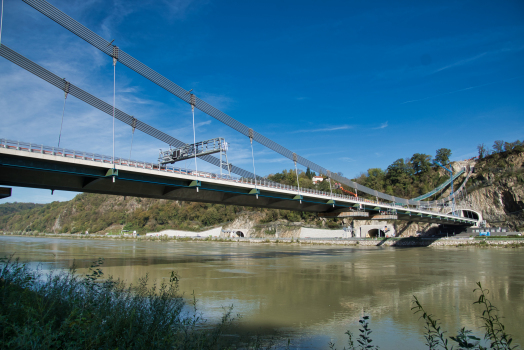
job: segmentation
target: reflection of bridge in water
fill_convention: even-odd
[[[196,108],[249,138],[252,148],[255,141],[293,162],[298,176],[297,163],[321,175],[353,189],[355,194],[364,194],[377,200],[366,200],[362,198],[273,183],[255,174],[255,160],[253,155],[253,172],[226,163],[209,153],[197,155],[200,159],[218,167],[220,171],[241,176],[235,178],[209,173],[171,167],[162,167],[157,163],[145,163],[92,154],[4,140],[1,156],[1,166],[0,184],[18,186],[156,198],[193,201],[316,212],[326,217],[393,220],[398,219],[421,222],[445,224],[473,225],[478,222],[473,218],[444,214],[439,211],[455,198],[455,193],[438,201],[420,201],[443,190],[446,184],[421,197],[410,199],[399,198],[367,187],[350,180],[311,161],[260,134],[197,97],[191,90],[187,91],[148,67],[105,39],[96,34],[44,0],[22,0],[24,2],[109,56],[113,65],[122,64],[189,104],[193,112]],[[179,150],[185,149],[190,155],[190,145],[162,132],[147,124],[107,103],[42,67],[2,44],[0,48],[0,55],[13,63],[53,85],[64,92],[64,107],[67,95],[72,95],[131,127],[133,132],[137,129]],[[195,158],[198,152],[194,145]]]

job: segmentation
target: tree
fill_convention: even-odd
[[[422,154],[416,153],[412,156],[411,161],[412,165],[416,175],[418,175],[428,171],[431,167],[431,156],[426,154]]]
[[[372,168],[368,170],[368,172],[367,176],[365,180],[365,186],[366,186],[373,189],[378,191],[382,191],[384,187],[385,181],[385,177],[386,173],[383,170],[379,168]]]
[[[501,140],[497,140],[494,142],[493,149],[494,151],[498,153],[500,153],[504,151],[504,146],[505,142]]]
[[[405,161],[404,159],[400,158],[391,164],[387,169],[387,178],[390,179],[393,184],[397,183],[403,178],[407,176],[410,177],[414,174],[414,171],[411,163]]]
[[[518,140],[515,142],[505,142],[504,145],[504,150],[506,151],[510,151],[514,149],[515,147],[519,145],[519,141]]]
[[[311,180],[313,176],[314,176],[309,167],[308,167],[305,174],[306,174],[307,177]]]
[[[440,164],[445,165],[449,162],[449,159],[452,153],[450,149],[445,148],[441,148],[436,151],[435,161],[439,162]]]
[[[479,156],[480,159],[484,158],[487,154],[487,149],[485,145],[486,144],[479,144],[477,147],[478,152]]]

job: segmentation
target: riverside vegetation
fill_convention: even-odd
[[[44,205],[21,203],[8,203],[0,205],[0,230],[10,232],[82,233],[86,231],[93,233],[119,232],[123,230],[135,230],[139,233],[154,232],[169,229],[199,231],[235,220],[243,213],[247,213],[260,224],[278,222],[295,225],[299,224],[314,227],[341,228],[343,219],[321,219],[312,213],[273,209],[252,208],[201,203],[116,196],[84,193],[67,202],[55,202]],[[486,146],[479,151],[481,158],[474,164],[477,171],[470,179],[467,193],[470,197],[490,186],[496,191],[503,191],[509,205],[503,208],[502,215],[493,216],[494,225],[499,225],[507,219],[507,225],[516,230],[524,230],[524,205],[522,200],[513,196],[511,191],[521,191],[524,184],[524,176],[521,162],[516,164],[515,159],[524,158],[524,149],[520,141],[509,143],[497,141],[492,151],[486,151]],[[430,155],[417,153],[409,158],[395,160],[386,170],[373,168],[358,176],[355,181],[368,187],[399,197],[412,198],[427,192],[446,181],[449,177],[441,168],[432,166]],[[315,174],[308,169],[299,173],[298,180],[302,188],[312,188],[323,191],[330,192],[330,186],[328,180],[313,185],[312,178]],[[297,185],[295,170],[291,169],[267,176],[269,180],[289,185]],[[444,164],[448,162],[452,152],[448,149],[442,148],[436,151],[434,159]],[[335,193],[342,193],[336,184],[331,182]],[[494,204],[492,199],[488,198],[487,202]],[[510,181],[513,187],[503,181]],[[446,195],[450,193],[444,192],[439,195]],[[439,199],[437,195],[432,199]]]
[[[43,273],[8,257],[0,260],[0,347],[4,349],[81,349],[167,349],[249,349],[274,348],[274,340],[256,337],[242,341],[234,336],[233,329],[228,327],[233,323],[232,309],[226,310],[218,324],[209,325],[197,310],[195,301],[188,307],[178,289],[178,275],[172,271],[169,281],[163,281],[159,284],[149,281],[147,275],[139,280],[136,286],[128,286],[121,280],[103,279],[101,258],[93,264],[86,275],[77,274],[74,266],[68,271]],[[487,297],[489,292],[479,282],[474,292],[479,294],[476,304],[483,310],[480,317],[484,323],[484,340],[475,336],[471,330],[462,327],[456,335],[447,337],[438,320],[426,311],[417,298],[413,297],[413,310],[425,324],[424,338],[429,349],[453,349],[451,342],[459,349],[517,349],[519,345],[513,345],[511,336],[507,334],[495,307]],[[348,329],[348,349],[379,349],[373,343],[368,315],[360,318],[360,328],[358,338]],[[329,347],[335,350],[335,344],[330,343]],[[292,345],[289,339],[287,349]]]

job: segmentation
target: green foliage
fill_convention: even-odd
[[[267,235],[275,235],[276,233],[276,228],[269,228],[267,229],[263,232]]]
[[[348,336],[348,350],[379,350],[379,346],[373,345],[373,341],[370,336],[372,332],[369,325],[369,316],[366,315],[360,318],[359,321],[360,326],[359,331],[360,333],[357,339],[358,344],[356,347],[353,338],[354,336],[352,332],[348,330],[344,333]],[[329,345],[330,349],[336,350],[334,343],[330,342]],[[345,346],[343,350],[346,350]]]
[[[314,177],[312,176],[316,176],[315,172],[312,172],[309,167],[308,167],[306,171],[305,176],[311,180]]]
[[[504,142],[504,151],[511,151],[515,149],[517,147],[522,147],[524,143],[518,140],[517,141],[511,142]]]
[[[487,297],[489,291],[483,288],[480,282],[476,282],[477,288],[472,292],[479,292],[479,298],[472,304],[477,304],[483,308],[482,314],[480,317],[484,322],[483,328],[485,329],[484,339],[489,343],[489,349],[503,350],[518,349],[517,345],[512,345],[513,340],[509,334],[505,332],[505,328],[497,314],[498,310]],[[444,338],[446,332],[442,330],[439,320],[425,310],[417,298],[413,295],[413,305],[412,310],[420,314],[425,323],[425,333],[426,345],[431,349],[449,349],[448,344],[448,339]],[[477,349],[481,350],[488,349],[479,344],[481,339],[473,335],[472,331],[462,327],[456,336],[451,336],[448,338],[457,343],[460,349]]]
[[[511,347],[512,341],[511,336],[505,332],[505,328],[497,314],[498,310],[487,297],[489,290],[483,288],[480,282],[477,282],[478,288],[474,289],[474,292],[480,292],[478,300],[473,304],[477,304],[483,308],[481,319],[484,321],[485,339],[489,341],[492,349],[502,350],[503,349],[513,349],[518,347],[516,346]]]
[[[334,220],[327,220],[326,224],[328,228],[333,229],[340,229],[341,227],[341,225],[335,220],[337,219],[332,219]]]
[[[243,209],[241,207],[216,204],[208,204],[128,197],[84,193],[78,195],[72,200],[68,202],[55,202],[45,205],[21,207],[20,210],[14,212],[10,211],[4,215],[0,215],[0,229],[7,231],[22,231],[27,230],[51,233],[71,233],[88,231],[92,233],[125,230],[136,230],[141,233],[161,230],[165,228],[199,230],[233,220],[238,212]],[[0,209],[6,211],[7,204],[1,204]]]
[[[448,341],[444,335],[445,331],[443,331],[438,319],[434,318],[434,316],[426,312],[421,304],[415,296],[413,296],[413,303],[416,305],[412,307],[412,310],[415,310],[415,314],[418,313],[422,313],[420,318],[424,320],[426,332],[425,332],[424,336],[426,340],[426,345],[431,349],[442,348],[448,350]]]
[[[168,281],[164,280],[159,284],[151,283],[145,275],[136,286],[126,286],[123,281],[108,278],[104,281],[99,280],[103,275],[101,268],[102,261],[98,260],[92,266],[89,273],[83,277],[75,273],[74,267],[68,272],[57,272],[44,275],[40,270],[31,270],[25,265],[9,259],[2,259],[0,274],[0,347],[4,349],[118,349],[164,349],[168,348],[185,349],[208,349],[223,348],[226,344],[222,336],[224,328],[232,322],[231,309],[223,315],[221,323],[204,331],[201,327],[205,321],[196,310],[196,302],[193,303],[193,312],[186,311],[186,304],[178,290],[178,277],[173,271]]]
[[[22,203],[14,202],[12,203],[6,203],[1,205],[0,208],[0,217],[3,216],[29,210],[36,208],[40,208],[44,206],[43,204],[27,203]]]
[[[504,150],[504,141],[500,140],[496,140],[494,143],[493,148],[494,152],[499,153],[503,152]]]
[[[449,159],[452,153],[450,149],[445,148],[441,148],[436,151],[435,161],[439,162],[440,164],[445,165],[449,162]]]
[[[481,159],[490,154],[484,143],[477,145],[478,155],[479,159]]]
[[[447,176],[441,176],[439,169],[431,166],[431,156],[424,154],[415,153],[412,157],[404,159],[402,158],[398,159],[388,166],[385,172],[382,169],[376,168],[369,169],[366,174],[361,174],[355,181],[366,186],[386,193],[397,197],[406,198],[413,198],[428,192],[442,183],[447,180]],[[451,154],[451,150],[441,149],[436,152],[441,155],[444,159]],[[364,195],[364,196],[374,200],[373,196]]]
[[[454,348],[449,343],[450,340],[458,344],[458,349],[468,349],[485,350],[489,349],[504,350],[518,349],[519,345],[512,345],[513,341],[510,334],[506,333],[505,328],[497,314],[498,310],[487,297],[489,291],[483,288],[480,282],[476,282],[477,288],[473,292],[479,292],[478,300],[473,303],[482,307],[483,311],[480,317],[484,323],[482,327],[485,331],[484,339],[487,343],[488,347],[481,346],[481,339],[474,335],[472,331],[462,327],[455,336],[449,336],[449,340],[445,337],[447,332],[443,330],[439,320],[433,315],[428,313],[424,308],[416,296],[413,296],[413,308],[415,314],[420,314],[420,318],[425,324],[425,330],[424,337],[426,341],[426,345],[431,350],[442,349],[447,350],[451,350]],[[358,345],[355,345],[353,333],[349,330],[344,334],[348,334],[348,350],[378,349],[378,346],[373,345],[370,335],[371,331],[369,324],[369,316],[364,316],[359,320],[360,326],[359,330],[360,334],[357,340]],[[331,342],[329,344],[330,349],[335,350],[335,344]]]
[[[416,153],[411,157],[411,161],[415,174],[421,174],[427,172],[431,167],[431,156],[429,155]]]

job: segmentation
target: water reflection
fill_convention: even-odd
[[[448,248],[355,248],[303,245],[273,245],[238,243],[146,242],[78,240],[8,237],[1,237],[3,254],[15,251],[22,260],[43,262],[50,268],[67,268],[74,260],[80,268],[85,268],[98,257],[105,258],[104,273],[133,282],[148,273],[151,279],[169,278],[171,271],[177,271],[181,278],[181,288],[188,296],[194,291],[202,308],[211,318],[219,316],[223,311],[222,306],[235,305],[235,311],[244,315],[238,326],[242,329],[298,337],[296,341],[303,347],[325,347],[328,341],[335,340],[341,349],[346,340],[344,333],[348,327],[355,327],[361,314],[371,314],[375,338],[382,348],[423,347],[422,324],[410,309],[411,296],[415,293],[426,309],[440,318],[446,329],[453,333],[461,326],[480,329],[479,307],[472,304],[476,297],[472,292],[477,280],[491,290],[491,297],[505,318],[507,329],[520,344],[524,343],[520,330],[524,311],[524,255],[513,249]]]

